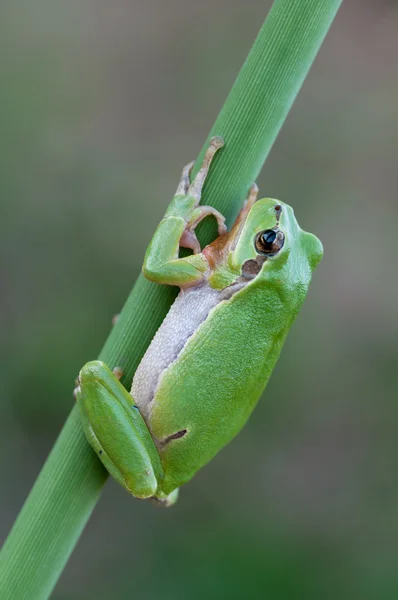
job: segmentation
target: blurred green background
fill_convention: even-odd
[[[181,491],[179,504],[167,511],[133,499],[111,480],[55,590],[53,599],[131,599],[239,598],[304,599],[354,598],[386,600],[398,598],[398,412],[396,401],[398,290],[396,262],[398,119],[398,5],[394,1],[352,0],[343,5],[258,181],[262,195],[278,197],[294,206],[301,226],[323,239],[326,257],[317,271],[307,301],[291,333],[263,400],[240,436]],[[0,58],[1,338],[1,415],[0,456],[3,485],[0,503],[1,538],[6,536],[72,406],[73,381],[81,365],[96,356],[139,271],[147,244],[173,193],[183,164],[196,157],[270,6],[270,1],[220,0],[187,1],[83,0],[26,2],[5,0],[0,9]]]

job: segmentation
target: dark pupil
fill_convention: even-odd
[[[270,249],[276,238],[277,233],[273,230],[269,230],[269,231],[264,232],[262,236],[262,244],[263,242],[265,248]]]

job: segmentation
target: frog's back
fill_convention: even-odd
[[[281,349],[289,327],[298,311],[302,301],[301,294],[293,295],[288,303],[274,287],[253,282],[227,299],[211,308],[206,318],[188,339],[175,360],[162,373],[157,384],[153,405],[146,417],[152,434],[157,441],[165,473],[164,488],[166,494],[190,479],[197,470],[205,464],[226,444],[235,436],[247,420],[268,380]]]

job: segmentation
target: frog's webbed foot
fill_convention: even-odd
[[[206,217],[210,215],[214,216],[217,221],[219,235],[224,235],[227,231],[225,224],[225,217],[218,211],[210,206],[201,206],[200,203],[202,189],[210,167],[213,158],[218,149],[224,145],[223,137],[218,136],[211,138],[209,146],[206,151],[202,165],[193,181],[189,186],[189,175],[194,163],[191,163],[184,168],[181,180],[177,190],[178,193],[184,193],[196,200],[196,205],[192,212],[184,232],[180,240],[180,246],[192,249],[195,255],[201,252],[200,245],[195,234],[195,229],[200,222]]]
[[[202,165],[195,178],[189,187],[187,194],[196,199],[198,205],[200,201],[202,189],[205,181],[212,161],[218,149],[224,146],[224,139],[220,136],[215,136],[210,139],[210,144],[206,151],[203,161]]]
[[[187,226],[182,235],[179,242],[179,246],[185,248],[192,250],[194,254],[201,254],[201,247],[195,233]]]
[[[178,498],[179,493],[179,489],[177,488],[167,495],[163,493],[161,493],[158,495],[151,498],[151,500],[155,502],[158,506],[168,507],[173,506],[176,502]]]
[[[112,370],[113,375],[117,378],[117,379],[119,382],[123,375],[123,370],[121,367],[117,366],[115,366]]]
[[[75,386],[73,392],[73,396],[75,401],[77,402],[79,398],[79,396],[81,392],[80,384],[80,380],[78,376],[75,380]]]
[[[259,189],[256,183],[254,182],[251,187],[250,186],[249,192],[244,204],[245,209],[250,210],[253,205],[257,200]]]
[[[180,181],[179,182],[175,195],[187,195],[189,189],[190,183],[190,174],[193,167],[196,161],[192,161],[186,165],[183,169]]]
[[[195,162],[195,160],[187,164],[183,169],[181,177],[175,195],[187,195],[196,199],[196,203],[198,206],[200,202],[202,189],[205,181],[213,158],[218,149],[220,149],[224,144],[223,138],[220,136],[215,136],[210,139],[209,146],[206,151],[202,165],[192,183],[190,181],[190,175]]]
[[[187,248],[192,249],[194,254],[197,254],[201,252],[200,244],[194,231],[198,224],[206,217],[210,215],[214,216],[217,221],[219,235],[223,235],[227,232],[227,228],[225,225],[225,217],[217,210],[210,206],[199,206],[193,210],[191,217],[180,239],[180,246]]]
[[[227,228],[225,224],[225,217],[215,209],[209,206],[199,206],[193,210],[191,218],[187,224],[185,229],[180,239],[179,245],[182,247],[187,248],[192,250],[194,254],[199,254],[201,251],[201,247],[195,233],[196,226],[206,217],[210,215],[214,216],[216,218],[218,226],[218,232],[220,236],[227,233]]]

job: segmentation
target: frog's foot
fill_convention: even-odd
[[[111,322],[113,327],[117,322],[119,318],[120,314],[121,313],[116,313],[112,318],[112,321]]]
[[[78,376],[75,380],[75,386],[73,392],[73,394],[75,401],[78,401],[80,392],[81,392],[80,384],[80,380]]]
[[[193,167],[195,163],[195,161],[191,161],[193,162],[188,163],[183,169],[180,181],[177,188],[175,196],[176,195],[186,195],[188,191],[190,184],[190,174]]]
[[[237,232],[239,232],[244,225],[246,218],[252,207],[257,200],[259,190],[257,184],[253,183],[249,190],[248,195],[239,213],[232,227],[232,231],[236,234],[232,234],[232,238],[237,239],[238,235]]]
[[[175,504],[178,498],[179,492],[179,488],[174,489],[171,493],[167,495],[163,493],[158,494],[158,495],[150,499],[154,501],[158,504],[165,507],[169,507]]]
[[[188,163],[184,168],[175,195],[188,195],[196,199],[198,205],[200,201],[202,189],[210,167],[213,158],[218,149],[224,145],[223,137],[219,136],[215,136],[211,138],[209,146],[206,151],[202,165],[191,185],[190,180],[190,174],[195,163],[195,161]]]
[[[253,183],[249,190],[248,196],[244,204],[244,208],[248,210],[249,211],[257,200],[259,189],[256,183]]]
[[[218,149],[220,149],[224,144],[224,139],[220,136],[215,136],[211,138],[209,146],[206,151],[202,165],[195,178],[191,185],[189,187],[186,193],[197,200],[197,204],[199,204],[201,196],[202,189],[210,167],[213,158]]]
[[[219,235],[223,235],[228,232],[225,223],[225,217],[217,210],[210,206],[199,206],[193,210],[191,216],[181,237],[179,244],[181,247],[192,249],[194,254],[199,254],[201,250],[200,244],[196,237],[195,230],[198,224],[206,217],[210,215],[214,216],[217,221]]]
[[[112,372],[119,382],[123,375],[123,369],[120,367],[117,366],[112,369]]]
[[[80,380],[80,376],[78,376],[75,380],[75,387],[73,391],[73,395],[75,399],[75,401],[78,401],[81,393]],[[123,369],[117,366],[113,368],[112,373],[119,382],[123,375]]]
[[[194,254],[201,254],[201,247],[195,233],[187,226],[182,235],[179,242],[179,246],[185,248],[192,250]]]

